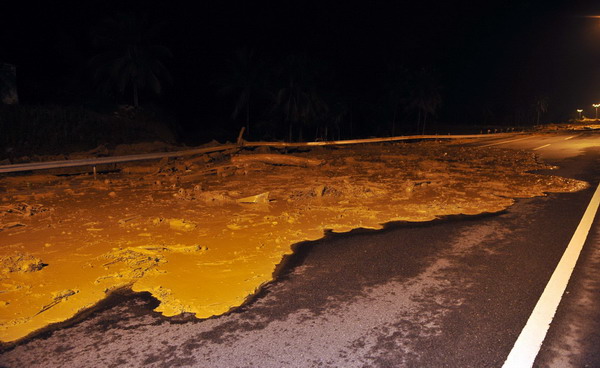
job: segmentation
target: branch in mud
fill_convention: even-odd
[[[245,155],[235,156],[231,158],[231,162],[235,165],[243,165],[257,163],[264,163],[272,165],[299,166],[297,167],[314,167],[322,165],[324,162],[323,160],[303,158],[302,157],[274,154],[255,154],[253,155]]]

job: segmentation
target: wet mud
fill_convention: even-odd
[[[451,216],[501,212],[513,204],[515,199],[542,196],[549,192],[571,192],[586,188],[588,183],[549,175],[533,174],[533,170],[552,169],[530,153],[489,148],[467,148],[454,143],[421,142],[320,149],[285,155],[275,152],[230,152],[122,166],[120,171],[97,175],[21,175],[0,177],[0,303],[0,341],[7,343],[17,341],[37,331],[84,314],[126,289],[156,298],[155,310],[165,316],[207,318],[231,311],[248,301],[257,291],[294,262],[294,245],[323,238],[328,232],[343,233],[356,229],[379,229],[392,222],[423,222]]]

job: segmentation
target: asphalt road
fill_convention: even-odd
[[[116,366],[172,367],[176,366],[221,367],[501,367],[512,348],[578,224],[600,179],[600,133],[582,132],[543,135],[485,140],[477,144],[534,150],[544,158],[561,166],[553,174],[587,180],[593,185],[590,189],[573,194],[554,194],[540,198],[520,200],[507,211],[494,215],[455,217],[424,224],[392,224],[380,231],[356,231],[301,245],[296,255],[289,259],[278,280],[267,287],[248,305],[225,316],[199,321],[189,316],[165,318],[151,311],[156,302],[146,295],[116,295],[90,314],[64,328],[45,333],[0,354],[0,364],[9,367],[91,367]],[[569,286],[535,363],[539,367],[600,367],[600,229],[600,219],[596,219]]]

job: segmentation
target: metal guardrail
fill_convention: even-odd
[[[107,164],[127,162],[147,160],[184,156],[198,154],[221,151],[235,148],[239,146],[231,144],[232,145],[226,145],[213,147],[167,152],[141,154],[83,159],[68,160],[41,162],[18,164],[0,166],[0,173],[6,173],[37,170],[86,166],[95,166],[103,164]]]
[[[0,173],[9,173],[49,169],[100,165],[118,163],[186,156],[198,154],[223,151],[243,147],[259,147],[263,146],[276,147],[308,147],[341,145],[374,143],[428,139],[459,139],[482,138],[493,136],[495,137],[507,135],[515,135],[508,133],[497,133],[499,134],[473,135],[423,135],[403,136],[380,138],[373,138],[350,140],[311,142],[252,142],[240,141],[240,144],[230,144],[218,146],[177,151],[106,157],[42,162],[5,165],[0,165]]]

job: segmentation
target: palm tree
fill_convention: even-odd
[[[492,101],[486,100],[481,105],[481,115],[483,119],[483,125],[487,125],[494,120],[495,115],[494,110],[494,105]]]
[[[317,92],[314,76],[314,70],[306,55],[293,55],[288,57],[283,69],[280,74],[283,82],[281,86],[276,92],[274,98],[274,109],[282,113],[284,120],[288,125],[288,140],[292,140],[293,125],[306,125],[324,115],[328,110],[327,106],[323,100]],[[302,135],[301,126],[299,132],[300,138]]]
[[[170,49],[155,42],[161,25],[150,24],[147,17],[131,13],[127,14],[121,14],[105,19],[92,30],[93,44],[100,50],[89,62],[93,72],[92,76],[104,92],[115,92],[120,95],[124,95],[127,90],[131,90],[133,105],[139,107],[139,93],[146,88],[157,94],[161,94],[163,81],[171,82],[171,77],[164,63],[165,59],[172,57]]]
[[[18,97],[16,79],[16,67],[11,64],[0,62],[0,103],[8,105],[18,104]]]
[[[235,95],[235,103],[233,111],[231,115],[232,119],[237,119],[243,112],[245,116],[246,133],[250,134],[250,122],[251,100],[255,98],[260,94],[264,92],[265,84],[265,77],[263,67],[257,60],[253,50],[247,48],[243,48],[236,51],[233,58],[228,61],[229,67],[227,72],[217,83],[221,85],[220,92],[224,94]]]
[[[409,107],[417,110],[418,114],[417,127],[421,124],[421,117],[423,117],[422,134],[424,134],[428,115],[434,115],[441,104],[442,100],[440,92],[440,87],[431,69],[423,68],[413,75],[412,81],[413,85],[410,94],[410,100]]]
[[[407,70],[403,67],[396,64],[388,64],[384,83],[386,92],[383,103],[391,109],[392,117],[392,126],[391,133],[393,137],[396,133],[396,124],[399,118],[401,107],[406,105],[408,100],[409,88],[408,84],[409,80],[409,75]]]
[[[343,126],[345,121],[351,121],[351,110],[349,104],[342,100],[340,100],[330,105],[332,106],[328,115],[327,121],[325,127],[325,139],[327,139],[329,126],[337,131],[337,140],[341,139],[341,126]]]
[[[548,99],[545,97],[539,97],[535,99],[536,120],[536,125],[540,125],[540,120],[541,114],[546,113],[548,110]]]

